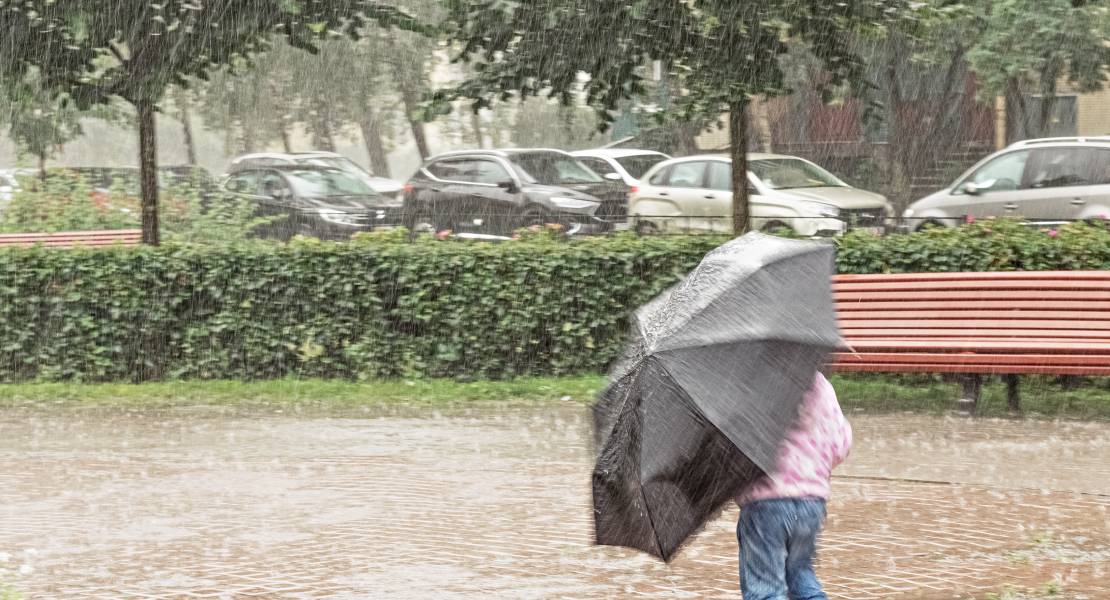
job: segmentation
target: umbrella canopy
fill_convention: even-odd
[[[751,232],[710,252],[686,279],[638,310],[633,319],[633,338],[623,359],[612,369],[612,382],[594,406],[595,434],[599,450],[592,481],[596,543],[633,547],[669,561],[682,543],[750,482],[774,468],[778,447],[797,414],[799,404],[829,352],[841,345],[831,294],[834,248],[827,243],[791,240]]]

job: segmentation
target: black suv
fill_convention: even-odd
[[[404,194],[404,224],[415,233],[448,230],[460,235],[510,236],[514,230],[534,225],[561,224],[568,234],[608,232],[627,218],[627,197],[620,185],[603,178],[567,153],[556,150],[509,149],[460,151],[442,154],[429,159],[406,184]]]
[[[400,204],[396,200],[382,196],[369,187],[363,180],[339,169],[308,165],[287,165],[264,168],[245,169],[229,176],[223,185],[226,191],[255,202],[257,215],[276,218],[260,232],[263,236],[287,239],[299,234],[325,239],[344,240],[354,233],[398,225]]]

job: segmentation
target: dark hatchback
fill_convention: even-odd
[[[324,239],[345,240],[355,233],[399,225],[401,205],[397,200],[378,194],[360,179],[338,169],[304,165],[291,165],[243,170],[232,175],[225,181],[224,188],[228,193],[255,201],[258,216],[274,218],[258,232],[264,236],[287,240],[295,235],[304,235]]]
[[[406,184],[404,194],[404,222],[413,232],[449,230],[463,236],[468,234],[507,237],[518,229],[534,225],[559,224],[570,234],[603,233],[611,231],[627,219],[627,197],[621,185],[603,178],[567,153],[555,150],[513,150],[461,151],[442,154],[427,161]]]

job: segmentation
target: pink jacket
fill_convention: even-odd
[[[754,501],[778,498],[803,498],[807,497],[827,499],[830,489],[829,481],[832,470],[846,459],[852,444],[852,430],[842,412],[831,384],[818,372],[814,385],[806,395],[797,417],[779,451],[776,470],[758,480],[735,499],[740,506]]]

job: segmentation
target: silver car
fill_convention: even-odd
[[[949,187],[914,202],[903,214],[903,229],[914,231],[929,226],[957,226],[971,218],[1004,217],[1020,218],[1033,223],[1056,223],[1105,217],[1110,211],[1110,137],[1025,139],[985,158],[962,175]]]
[[[850,186],[815,164],[798,157],[774,154],[748,153],[749,201],[753,228],[763,230],[789,229],[802,236],[838,236],[853,228],[869,229],[877,233],[884,231],[891,208],[883,196]],[[631,191],[629,213],[632,226],[641,233],[675,231],[731,231],[731,160],[725,155],[701,155],[668,160],[660,163],[647,172]]]

